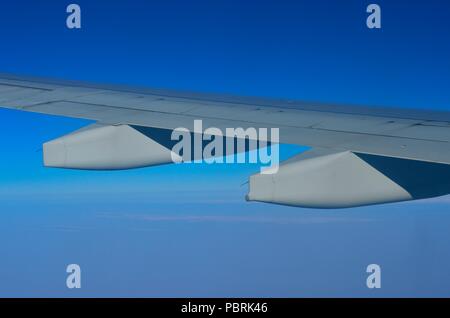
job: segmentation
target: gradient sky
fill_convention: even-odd
[[[92,172],[42,168],[42,143],[86,125],[86,121],[0,109],[0,296],[200,296],[204,297],[277,296],[450,296],[450,198],[340,210],[321,211],[244,202],[247,177],[260,169],[255,165],[174,165],[119,172]],[[65,26],[67,1],[18,1],[3,2],[0,11],[0,71],[72,79],[241,95],[277,97],[325,102],[448,110],[450,103],[450,4],[446,1],[375,1],[382,7],[382,30],[368,30],[365,24],[367,1],[135,1],[74,1],[82,7],[82,30],[68,30]],[[382,266],[382,289],[373,291],[366,288],[366,266],[372,262]],[[67,290],[65,267],[75,262],[82,267],[82,289]],[[287,145],[282,147],[282,157],[287,158],[305,148]]]

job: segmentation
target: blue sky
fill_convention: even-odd
[[[42,143],[86,125],[86,121],[0,109],[0,261],[0,296],[370,296],[450,296],[449,202],[448,197],[425,201],[341,210],[320,211],[244,202],[248,175],[260,170],[256,165],[175,165],[119,172],[94,172],[48,169],[42,168]],[[243,95],[277,97],[326,102],[448,110],[450,75],[450,5],[443,1],[376,1],[382,7],[382,30],[370,30],[365,27],[367,1],[76,1],[82,7],[82,30],[68,30],[65,26],[65,1],[18,1],[3,3],[0,12],[0,71],[92,81]],[[69,291],[65,286],[65,265],[79,263],[82,269],[82,289]],[[382,266],[382,289],[367,290],[365,268],[371,262]],[[285,159],[304,148],[286,145],[281,148]]]

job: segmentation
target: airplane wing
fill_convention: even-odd
[[[280,143],[305,145],[317,150],[288,161],[273,175],[258,174],[250,178],[249,200],[308,207],[346,207],[424,198],[450,193],[450,112],[308,103],[296,101],[184,92],[156,89],[137,88],[115,85],[103,85],[72,81],[27,77],[0,73],[0,107],[47,114],[94,120],[98,124],[44,145],[44,164],[53,167],[88,169],[120,169],[147,166],[171,162],[174,156],[167,151],[170,134],[163,133],[182,126],[193,132],[194,120],[203,120],[203,127],[216,127],[223,130],[230,127],[279,128]]]

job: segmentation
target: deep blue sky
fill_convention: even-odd
[[[41,143],[88,124],[84,121],[0,109],[0,296],[450,296],[450,198],[442,198],[428,201],[331,211],[322,211],[247,203],[243,199],[247,177],[258,170],[258,166],[202,165],[168,166],[120,172],[81,172],[41,168]],[[67,1],[18,1],[0,4],[0,71],[111,83],[119,83],[199,91],[288,98],[329,102],[448,110],[450,106],[450,4],[446,1],[375,1],[382,7],[382,30],[369,30],[365,25],[367,1],[74,1],[82,7],[82,30],[68,30],[65,26]],[[65,286],[65,265],[79,263],[83,272],[81,290],[67,290]],[[365,268],[370,262],[382,265],[382,290],[367,290]],[[286,146],[281,149],[284,158],[299,151],[301,147]]]

